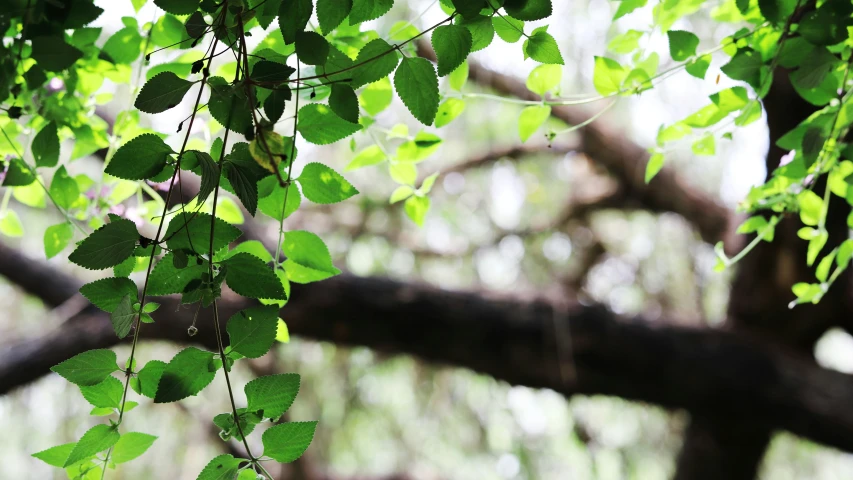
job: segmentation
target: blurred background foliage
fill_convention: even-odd
[[[574,215],[571,207],[604,198],[615,189],[614,182],[578,150],[574,134],[559,135],[550,143],[541,132],[528,141],[523,155],[495,159],[480,166],[456,169],[473,159],[518,146],[517,121],[521,106],[491,98],[469,97],[465,112],[446,130],[439,150],[421,166],[421,175],[443,171],[431,193],[432,208],[422,229],[405,217],[401,204],[387,204],[395,183],[376,167],[346,174],[363,195],[333,208],[305,204],[288,222],[289,229],[306,228],[321,235],[329,245],[338,266],[355,274],[424,282],[444,288],[601,303],[622,315],[642,314],[646,319],[676,318],[690,326],[719,325],[725,314],[731,274],[713,272],[714,252],[681,217],[603,204]],[[466,370],[427,364],[410,357],[387,357],[363,348],[346,348],[294,338],[261,362],[238,366],[236,392],[260,370],[301,373],[302,389],[290,413],[293,418],[317,418],[318,434],[304,458],[282,478],[543,479],[665,479],[671,477],[687,414],[602,396],[566,398],[552,391],[515,387]],[[76,439],[94,421],[73,385],[54,375],[0,398],[2,478],[63,478],[64,473],[29,457],[31,452]],[[210,389],[180,405],[142,405],[128,420],[131,430],[141,428],[160,437],[144,460],[124,465],[111,479],[191,479],[223,446],[214,427],[201,420],[226,409],[227,398]],[[566,60],[561,87],[563,95],[592,94],[592,56],[603,54],[608,40],[630,28],[648,26],[650,6],[611,25],[609,21],[617,4],[606,0],[555,0],[552,32]],[[694,186],[719,197],[731,207],[764,177],[767,129],[758,121],[719,145],[714,157],[694,157],[688,149],[673,152],[667,160]],[[714,82],[722,62],[716,61],[703,82],[682,73],[641,96],[623,99],[599,120],[640,145],[652,145],[659,124],[676,121],[706,103],[706,96],[722,87]],[[853,456],[778,433],[763,463],[761,479],[839,479],[853,476]],[[0,283],[0,337],[32,338],[57,325],[67,313],[49,310],[8,283]],[[42,256],[41,232],[60,219],[55,213],[14,204],[27,233],[9,242],[26,254]],[[523,79],[537,63],[516,58],[521,53],[498,41],[472,57],[488,68]],[[434,0],[400,2],[374,28],[386,33],[397,20],[416,18],[415,26],[429,26],[444,17]],[[739,27],[711,21],[715,1],[674,26],[697,33],[705,46],[713,46]],[[833,331],[819,344],[818,358],[823,364],[849,372],[849,338]],[[319,147],[299,145],[301,159],[317,156],[340,172],[354,155],[347,144]],[[96,23],[107,35],[122,26],[120,17],[134,14],[130,2],[101,0],[106,12]],[[392,108],[380,115],[374,132],[390,131],[401,118],[415,133],[417,126],[396,97]],[[169,358],[174,346],[149,342],[140,347],[143,358]],[[152,128],[168,131],[188,112],[176,110],[153,120]],[[652,36],[646,48],[668,59],[666,37]],[[107,81],[101,90],[127,100],[130,86]],[[93,274],[55,258],[49,263],[88,280]],[[99,173],[98,160],[84,159],[72,164],[78,172]],[[137,16],[142,23],[155,14],[150,3]],[[369,136],[356,136],[359,147],[371,144]],[[465,93],[485,92],[469,81]],[[107,104],[99,114],[115,117]],[[264,224],[274,236],[277,224]]]

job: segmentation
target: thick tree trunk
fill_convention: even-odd
[[[796,236],[796,232],[802,225],[794,214],[783,220],[777,227],[773,243],[763,242],[741,262],[732,290],[728,312],[728,327],[733,330],[763,337],[779,343],[805,359],[812,360],[812,350],[815,343],[826,330],[834,325],[849,328],[852,309],[849,298],[850,274],[842,275],[818,305],[801,305],[789,310],[788,304],[794,297],[790,288],[797,282],[815,282],[813,268],[806,266],[806,242]],[[751,417],[734,416],[723,420],[695,414],[685,436],[683,448],[678,461],[676,480],[748,480],[756,477],[765,450],[773,434],[773,426]],[[787,72],[779,70],[776,74],[773,87],[763,103],[767,114],[771,147],[766,158],[768,179],[786,152],[775,145],[776,141],[815,111],[815,107],[802,100],[790,84]],[[827,224],[830,236],[824,254],[847,237],[846,219],[849,209],[845,202],[836,197],[830,207]],[[821,195],[824,191],[825,183],[820,182],[814,190]]]

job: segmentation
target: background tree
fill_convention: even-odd
[[[22,476],[41,474],[42,462],[64,468],[68,477],[317,478],[358,475],[423,477],[642,478],[794,478],[844,470],[841,458],[822,453],[796,463],[788,451],[805,452],[801,442],[777,435],[763,468],[758,468],[774,431],[783,430],[845,451],[853,450],[849,377],[817,366],[812,348],[829,329],[849,329],[848,178],[853,171],[847,150],[851,5],[841,1],[691,2],[474,2],[198,1],[112,2],[15,0],[0,7],[5,37],[1,81],[4,169],[0,232],[12,239],[0,249],[0,274],[42,303],[9,302],[9,341],[0,353],[0,381],[15,453],[8,470]],[[677,413],[600,398],[579,397],[597,393],[657,405]],[[756,173],[764,137],[770,137],[764,184]],[[16,389],[53,370],[80,388],[51,377],[36,387]],[[481,374],[436,367],[389,354],[406,354],[425,362],[465,367]],[[332,343],[289,342],[289,334]]]

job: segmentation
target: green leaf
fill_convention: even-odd
[[[285,102],[291,99],[292,94],[290,88],[282,85],[281,87],[271,90],[270,94],[264,101],[263,105],[265,114],[272,123],[278,122],[282,115],[284,110]]]
[[[102,48],[102,52],[108,56],[115,64],[131,64],[140,56],[143,38],[140,34],[137,27],[126,27],[119,30],[109,38]],[[170,16],[163,16],[164,19],[168,17],[175,18]]]
[[[267,250],[263,243],[257,240],[249,240],[240,243],[234,248],[229,251],[222,259],[227,259],[239,253],[249,253],[261,259],[266,263],[272,262],[273,260],[272,255]]]
[[[471,17],[463,18],[458,21],[457,24],[463,26],[469,30],[472,36],[472,41],[471,52],[475,52],[483,49],[489,46],[494,39],[495,31],[490,17],[481,15]]]
[[[544,64],[554,64],[563,65],[564,61],[554,38],[540,27],[534,31],[532,35],[524,42],[523,49],[527,57]]]
[[[93,407],[111,408],[120,408],[123,392],[123,385],[121,381],[114,377],[108,376],[104,381],[98,384],[90,386],[79,386],[82,395]]]
[[[288,80],[295,71],[293,67],[278,62],[266,60],[261,60],[254,64],[251,77],[253,81],[266,85],[278,85]],[[328,46],[326,43],[326,48],[328,51]],[[286,90],[289,92],[289,88]]]
[[[166,165],[169,158],[174,152],[158,135],[147,133],[134,138],[118,149],[106,168],[105,172],[115,177],[130,180],[140,180],[152,178],[161,172]]]
[[[372,145],[359,152],[345,168],[344,171],[350,171],[369,166],[375,165],[381,163],[387,159],[383,151],[376,145]]]
[[[200,473],[196,480],[234,480],[238,472],[239,466],[245,460],[234,458],[232,455],[227,454],[220,455],[211,460]]]
[[[594,71],[593,76],[593,83],[597,92],[603,96],[608,96],[619,92],[623,81],[629,72],[615,60],[604,57],[595,57]]]
[[[166,363],[158,360],[151,360],[138,372],[137,376],[131,378],[131,387],[138,393],[147,397],[151,398],[155,397],[160,379],[167,365]]]
[[[240,253],[222,262],[226,267],[225,281],[234,292],[245,297],[260,299],[287,299],[281,284],[271,268],[261,259],[248,253]]]
[[[383,39],[377,38],[367,43],[359,52],[355,62],[358,66],[353,71],[351,85],[354,89],[364,85],[376,82],[390,75],[397,67],[399,60],[399,55],[397,51]]]
[[[175,15],[187,15],[195,12],[198,8],[199,4],[199,0],[154,0],[154,3],[159,7],[166,11]]]
[[[119,440],[120,436],[117,430],[119,426],[115,425],[100,424],[93,427],[86,432],[76,444],[69,454],[62,467],[67,467],[75,463],[92,456],[113,446]]]
[[[327,34],[331,32],[340,25],[343,20],[347,17],[352,9],[353,4],[353,0],[317,0],[316,5],[317,15],[320,27],[323,33]]]
[[[289,343],[290,339],[289,332],[286,324],[279,317],[278,322],[276,337],[276,341],[283,343]]]
[[[847,27],[849,20],[849,10],[845,9],[841,14],[833,9],[831,2],[822,6],[816,10],[805,13],[800,20],[797,31],[804,38],[814,45],[833,45],[845,40],[848,34]]]
[[[632,12],[637,9],[642,7],[646,5],[647,0],[621,0],[618,7],[616,12],[613,18],[614,21]]]
[[[145,83],[138,96],[134,104],[137,109],[143,112],[154,114],[166,111],[178,105],[194,83],[180,78],[174,73],[170,71],[166,71],[156,75]]]
[[[500,15],[494,15],[491,20],[495,32],[503,41],[510,43],[515,43],[522,37],[523,33],[524,22],[511,17]]]
[[[401,185],[394,190],[391,195],[389,199],[389,203],[393,204],[406,199],[415,193],[415,189],[410,186],[406,185]]]
[[[296,180],[300,184],[302,191],[306,198],[315,203],[325,204],[336,203],[347,199],[359,193],[357,189],[339,174],[332,169],[322,164],[313,162],[306,165],[300,175]]]
[[[211,116],[221,125],[239,134],[245,134],[253,128],[253,122],[248,98],[242,85],[230,85],[221,77],[211,77],[208,81],[211,90],[208,106]]]
[[[277,419],[289,409],[298,394],[300,386],[300,375],[291,373],[287,374],[270,375],[258,377],[247,384],[244,389],[247,399],[247,410],[255,412],[262,412],[263,418]]]
[[[759,83],[763,61],[759,53],[751,49],[740,49],[729,62],[721,68],[722,72],[734,80],[742,80],[747,82],[755,88]]]
[[[274,306],[248,308],[236,313],[229,320],[227,324],[227,330],[230,340],[230,349],[248,358],[260,358],[268,352],[275,340],[278,318],[278,308]],[[237,255],[251,255],[246,252]],[[257,258],[252,256],[253,260]],[[264,260],[257,259],[261,262]]]
[[[206,213],[180,212],[171,219],[164,238],[168,238],[167,245],[171,250],[183,250],[208,255],[211,222],[211,215]],[[215,252],[226,246],[241,236],[242,232],[237,228],[217,217],[215,223],[213,247]]]
[[[464,111],[466,105],[464,100],[457,98],[447,98],[439,107],[436,117],[435,123],[435,127],[440,128],[450,123]]]
[[[438,66],[438,75],[443,76],[447,75],[457,68],[467,57],[471,50],[473,42],[473,38],[470,31],[465,27],[457,25],[445,25],[437,28],[433,31],[431,42],[436,54]]]
[[[83,52],[65,42],[63,36],[40,36],[32,39],[32,45],[31,58],[34,59],[43,70],[54,72],[58,72],[69,68],[79,59],[83,57]]]
[[[296,41],[297,34],[304,30],[312,14],[313,8],[312,0],[282,0],[279,11],[279,25],[285,44],[288,45]]]
[[[154,403],[167,403],[181,400],[190,396],[195,396],[211,382],[215,376],[215,370],[211,372],[210,365],[214,354],[200,350],[194,347],[189,347],[176,354],[162,372],[154,399]]]
[[[711,134],[707,134],[701,138],[693,143],[692,148],[693,153],[697,155],[713,155],[716,153],[715,146],[715,137]]]
[[[659,153],[654,153],[649,159],[646,166],[645,177],[645,182],[648,184],[657,174],[662,168],[664,164],[664,158],[663,154]]]
[[[317,69],[317,73],[324,76],[324,82],[341,82],[351,80],[354,72],[355,62],[349,57],[338,49],[333,46],[329,51],[328,59],[325,65]]]
[[[194,280],[200,280],[203,274],[209,270],[206,264],[195,264],[179,269],[175,267],[174,263],[175,253],[167,253],[157,264],[153,269],[149,279],[149,283],[148,294],[156,296],[183,293],[189,284]]]
[[[258,199],[257,182],[250,171],[239,165],[232,162],[226,162],[223,168],[223,173],[230,183],[235,193],[248,212],[253,216],[256,214]]]
[[[128,335],[133,324],[133,321],[136,316],[136,312],[133,307],[132,303],[131,296],[128,294],[123,296],[114,310],[111,314],[110,317],[114,330],[119,338],[122,339]],[[133,298],[136,299],[136,292],[133,293]]]
[[[209,27],[204,18],[204,15],[200,12],[196,11],[185,20],[184,29],[189,37],[196,39],[202,37]],[[182,39],[178,39],[174,41],[179,41]],[[164,15],[164,19],[168,17]]]
[[[722,110],[714,104],[710,104],[685,118],[682,122],[685,125],[696,128],[704,128],[717,123],[728,115],[728,113]]]
[[[426,125],[432,125],[438,109],[440,98],[438,91],[438,79],[434,68],[428,60],[421,58],[413,58],[407,57],[402,60],[396,71],[394,78],[394,84],[398,95],[409,110],[420,122]]]
[[[294,230],[286,233],[281,249],[287,258],[284,264],[289,279],[298,283],[308,283],[325,279],[339,274],[340,270],[334,267],[329,251],[322,239],[315,234],[307,231]]]
[[[312,441],[316,427],[317,421],[311,422],[289,422],[276,425],[266,430],[262,436],[262,440],[264,447],[264,455],[274,459],[282,463],[288,463],[300,458]]]
[[[325,65],[329,52],[329,44],[323,36],[313,31],[304,31],[297,33],[295,42],[296,44],[296,51],[299,61],[305,64],[312,65]]]
[[[726,113],[729,113],[737,111],[745,107],[749,101],[747,90],[743,87],[738,86],[726,89],[714,94],[709,97],[716,106],[722,111]]]
[[[423,227],[426,215],[430,207],[430,201],[428,197],[416,195],[412,195],[405,201],[404,208],[407,216],[419,226]]]
[[[58,374],[70,382],[77,385],[88,386],[96,385],[100,383],[113,372],[120,370],[117,364],[117,358],[115,353],[108,349],[94,349],[79,354],[51,368],[52,371]]]
[[[644,32],[632,29],[615,37],[608,43],[607,50],[611,51],[618,54],[628,54],[639,48],[639,41],[644,34]]]
[[[5,178],[3,180],[2,185],[6,187],[21,186],[26,186],[35,182],[36,178],[33,172],[25,162],[18,158],[12,158],[7,160],[8,164],[6,168]],[[2,168],[4,162],[0,161],[0,168]]]
[[[452,4],[452,7],[456,12],[464,17],[469,17],[478,15],[481,10],[487,6],[486,0],[445,0],[442,4]]]
[[[393,99],[393,91],[389,77],[386,77],[376,82],[370,84],[364,88],[359,96],[359,105],[370,115],[377,115],[386,109],[391,103]]]
[[[421,130],[412,140],[406,141],[398,147],[396,154],[396,160],[399,162],[420,162],[428,157],[438,149],[442,142],[441,138],[433,134]]]
[[[824,206],[823,200],[821,197],[811,190],[804,190],[796,196],[799,209],[800,218],[804,225],[814,226],[819,224]]]
[[[519,117],[519,135],[523,143],[526,142],[532,134],[540,128],[547,120],[550,116],[551,110],[551,106],[542,105],[537,106],[528,106],[523,109]]]
[[[299,190],[293,185],[286,189],[281,187],[274,176],[270,176],[259,183],[259,188],[265,183],[273,184],[272,193],[260,199],[259,200],[258,207],[261,212],[279,221],[288,217],[300,207],[301,203],[301,196]]]
[[[137,432],[128,432],[121,436],[118,442],[114,445],[111,457],[111,461],[116,464],[123,463],[134,459],[144,454],[158,437],[153,435]]]
[[[55,446],[39,452],[32,454],[33,457],[43,461],[49,465],[60,468],[64,465],[66,460],[76,444],[76,442]]]
[[[703,55],[696,58],[690,62],[686,65],[685,70],[691,75],[695,77],[703,80],[710,65],[711,59],[711,55]]]
[[[341,118],[332,111],[328,106],[315,103],[311,103],[299,109],[298,117],[297,129],[306,141],[320,145],[330,144],[347,137],[360,130],[361,126],[356,123],[349,122]]]
[[[758,100],[750,100],[742,110],[740,115],[735,118],[735,125],[740,126],[746,126],[761,118],[762,112],[762,106]]]
[[[562,75],[562,67],[558,65],[553,65],[548,64],[544,65],[540,65],[533,69],[527,78],[526,85],[529,90],[543,97],[546,92],[550,91],[558,87],[561,81]]]
[[[82,241],[69,257],[70,261],[85,268],[96,270],[112,267],[117,265],[132,255],[140,236],[134,223],[126,219],[116,219],[95,231]]]
[[[514,18],[527,21],[540,20],[549,17],[552,12],[552,7],[551,0],[507,0],[504,4],[504,8],[509,15]]]
[[[457,91],[461,91],[462,88],[466,82],[468,77],[469,69],[468,65],[466,61],[455,70],[448,76],[448,81],[450,88]]]
[[[133,281],[127,278],[111,277],[102,279],[83,285],[80,289],[80,293],[98,308],[106,312],[111,313],[116,310],[123,297],[130,295],[134,303],[136,301],[137,293],[137,286]]]
[[[73,237],[74,228],[70,223],[64,222],[49,227],[45,230],[44,237],[44,246],[46,258],[50,259],[65,249]]]
[[[667,32],[670,54],[674,61],[680,62],[688,59],[696,54],[696,50],[699,44],[699,38],[693,32],[677,30],[671,30]]]
[[[0,213],[0,233],[1,233],[9,237],[22,237],[24,233],[23,226],[17,213],[13,210],[7,210],[4,212]]]
[[[201,181],[197,198],[201,201],[206,200],[216,187],[220,176],[220,169],[218,165],[210,155],[206,152],[191,150],[184,155],[194,155],[196,161],[201,169]]]
[[[46,207],[46,195],[42,185],[34,182],[29,185],[12,189],[12,195],[14,199],[25,205],[35,208],[42,209]]]
[[[60,144],[57,131],[57,124],[54,122],[48,122],[38,133],[34,138],[31,149],[37,167],[51,167],[56,166],[59,160],[60,150]]]
[[[329,105],[333,112],[346,121],[353,123],[358,123],[359,119],[359,104],[358,99],[352,87],[341,83],[332,84],[329,100]]]
[[[74,204],[80,195],[79,187],[76,181],[68,175],[67,171],[64,165],[55,171],[49,190],[50,194],[57,206],[67,210]]]
[[[380,17],[389,11],[394,4],[394,0],[353,0],[353,5],[349,15],[349,21],[350,25],[356,25],[359,23],[375,19]]]

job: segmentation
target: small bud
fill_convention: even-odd
[[[314,99],[316,96],[316,91],[314,90],[313,89],[309,97],[312,99]]]
[[[196,73],[200,72],[204,66],[203,60],[197,60],[192,64],[191,69],[191,73],[195,74]]]
[[[230,433],[223,430],[219,432],[219,436],[223,441],[227,441],[231,438],[231,434]]]
[[[21,117],[23,111],[22,107],[13,106],[8,109],[8,114],[9,118],[13,119],[17,119]]]
[[[195,326],[190,326],[187,331],[187,334],[191,337],[195,336],[197,334],[198,330]]]
[[[183,121],[179,123],[176,133],[177,133],[181,132],[183,124]]]
[[[146,54],[145,57],[145,61],[148,62],[150,61],[150,54]]]

